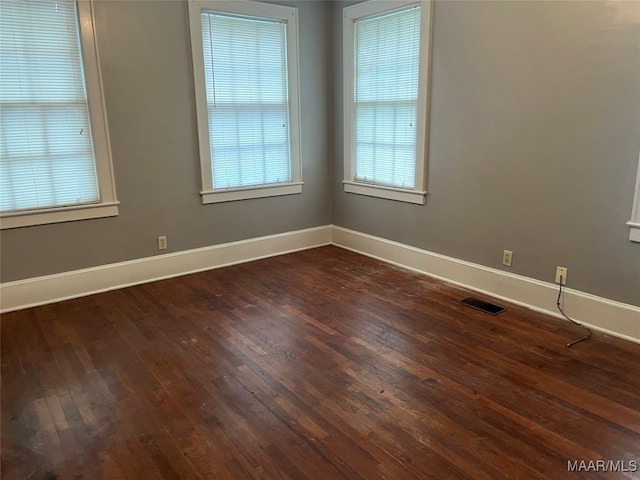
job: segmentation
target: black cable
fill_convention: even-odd
[[[557,307],[561,314],[568,320],[574,324],[583,328],[588,332],[586,335],[574,341],[567,344],[567,347],[570,347],[587,339],[592,336],[592,331],[588,328],[582,324],[576,321],[571,318],[565,313],[561,304],[561,298],[563,291],[563,279],[561,275],[560,279],[558,296],[557,301]]]

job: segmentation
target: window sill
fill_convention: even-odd
[[[349,181],[343,181],[345,192],[387,199],[415,204],[424,205],[427,192],[425,191],[418,191],[406,190],[398,188],[369,184],[358,183]]]
[[[254,187],[213,191],[205,191],[201,192],[203,204],[218,203],[249,199],[298,194],[302,192],[302,188],[303,182],[296,182],[294,183],[280,184],[274,185]]]
[[[635,223],[630,221],[626,223],[630,228],[630,235],[629,237],[630,241],[636,242],[640,242],[640,223]]]
[[[36,210],[11,214],[4,214],[0,219],[0,229],[4,230],[8,229],[47,224],[58,223],[89,219],[109,217],[117,216],[119,202],[110,202],[91,205],[84,205],[42,210]]]

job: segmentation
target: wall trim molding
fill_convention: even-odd
[[[160,280],[252,261],[331,244],[408,269],[499,299],[513,303],[557,318],[564,319],[555,309],[557,285],[435,253],[397,242],[333,225],[317,227],[138,259],[0,284],[0,312],[4,313]],[[570,317],[596,330],[640,344],[640,307],[619,302],[576,290],[565,288],[565,308]]]
[[[0,284],[0,312],[4,313],[12,311],[71,299],[131,286],[256,260],[331,244],[332,225],[317,227],[183,251],[54,274],[9,282]]]
[[[337,226],[332,227],[332,243],[337,246],[439,279],[483,294],[519,305],[567,321],[556,311],[557,285],[435,253],[404,244]],[[565,310],[575,320],[595,330],[640,344],[640,307],[619,302],[576,290],[565,288]]]

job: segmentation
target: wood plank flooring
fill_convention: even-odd
[[[2,479],[323,479],[584,479],[640,478],[640,472],[567,472],[568,461],[613,460],[622,471],[640,462],[640,346],[594,332],[593,338],[568,350],[566,343],[582,335],[578,327],[510,304],[504,314],[493,317],[456,303],[470,292],[336,247],[325,247],[7,314],[1,322]]]

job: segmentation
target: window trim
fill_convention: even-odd
[[[104,101],[102,76],[100,67],[98,45],[94,27],[95,23],[93,7],[93,0],[76,0],[79,34],[89,115],[91,126],[100,200],[96,203],[36,209],[24,211],[0,213],[0,229],[7,229],[88,219],[118,216],[118,202],[116,192],[105,102]]]
[[[630,241],[636,242],[640,242],[640,155],[639,155],[635,187],[635,191],[631,217],[630,221],[626,223],[630,228],[630,232],[629,237]]]
[[[303,184],[302,177],[300,112],[298,14],[297,8],[245,0],[228,1],[224,0],[189,0],[188,7],[195,90],[195,96],[202,182],[201,197],[204,204],[295,194],[301,193]],[[263,184],[252,186],[214,190],[212,174],[207,100],[204,67],[204,57],[200,16],[203,11],[218,12],[280,20],[287,23],[287,68],[288,76],[291,170],[291,182],[274,184]]]
[[[431,0],[397,0],[391,1],[371,0],[343,8],[343,78],[344,138],[344,176],[343,183],[345,192],[423,205],[426,197],[429,122],[431,45],[431,28],[433,4]],[[412,5],[421,5],[420,51],[417,130],[416,147],[416,184],[413,189],[409,189],[363,182],[355,180],[354,132],[355,128],[354,89],[354,24],[356,20],[391,11],[405,8]]]

